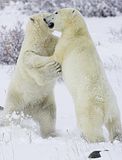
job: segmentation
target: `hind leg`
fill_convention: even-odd
[[[121,123],[119,117],[120,116],[116,117],[111,117],[111,119],[108,119],[107,123],[105,125],[108,130],[109,134],[109,138],[111,142],[112,141],[117,138],[118,140],[122,141],[122,130]]]
[[[39,116],[39,121],[41,133],[42,137],[45,138],[50,136],[54,137],[52,136],[56,136],[55,129],[56,114],[56,109],[54,104],[51,104],[45,108],[41,109],[41,112]]]
[[[44,99],[43,102],[41,101],[37,103],[32,105],[33,106],[28,106],[24,111],[25,114],[29,114],[35,121],[39,123],[40,127],[40,132],[42,136],[43,137],[45,138],[50,136],[54,136],[55,134],[55,128],[56,114],[56,110],[55,103],[53,95],[53,92],[52,94]]]
[[[79,108],[76,112],[77,119],[78,125],[84,138],[89,142],[94,142],[92,143],[104,141],[103,130],[102,128],[103,124],[103,113],[99,108],[90,106],[91,107],[87,107],[83,109],[83,107]]]
[[[85,118],[86,120],[85,119],[84,121],[82,116],[81,122],[83,120],[84,122],[84,124],[80,124],[79,122],[79,127],[83,136],[87,141],[92,143],[101,142],[105,141],[103,134],[102,124],[99,123],[94,120],[92,119],[94,118]]]

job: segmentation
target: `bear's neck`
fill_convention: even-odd
[[[75,27],[73,28],[67,28],[62,31],[62,37],[65,38],[63,37],[70,38],[77,37],[77,38],[81,36],[81,37],[86,36],[88,36],[89,35],[87,30],[84,29],[84,31],[81,26],[81,28],[79,27],[80,28]]]
[[[89,36],[88,30],[86,25],[84,21],[80,16],[78,19],[71,21],[68,25],[66,22],[66,25],[63,30],[62,32],[62,36],[65,37],[70,37],[68,38],[73,37],[88,36]]]
[[[34,31],[33,32],[31,31],[32,32],[27,32],[25,36],[23,45],[22,46],[22,50],[26,51],[26,50],[30,49],[29,50],[37,51],[35,52],[40,52],[41,51],[44,46],[45,48],[45,43],[51,34],[47,33],[46,31],[44,32],[39,33]]]

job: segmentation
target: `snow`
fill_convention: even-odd
[[[13,4],[15,3],[10,3],[12,4],[10,6],[6,6],[5,9],[0,11],[0,26],[8,26],[6,27],[11,28],[15,26],[17,22],[18,21],[22,23],[24,22],[25,25],[27,21],[27,15],[21,13],[21,12],[17,6]],[[21,6],[20,7],[21,9]]]
[[[79,133],[77,128],[74,108],[73,101],[65,85],[61,82],[56,84],[55,90],[55,94],[57,107],[57,122],[56,126],[59,136],[53,138],[43,139],[32,129],[33,125],[38,128],[38,125],[33,124],[31,120],[27,122],[28,124],[28,128],[18,126],[0,127],[0,160],[87,160],[90,153],[95,150],[101,150],[101,160],[122,160],[122,144],[118,140],[113,143],[108,142],[102,143],[90,144],[83,140]],[[122,39],[118,38],[118,35],[122,34],[120,31],[122,27],[122,16],[118,17],[112,18],[85,18],[88,28],[96,46],[104,65],[104,67],[110,83],[117,97],[119,107],[122,114],[122,97],[121,99],[122,91]],[[5,97],[7,88],[14,69],[14,66],[0,66],[0,105],[4,106]],[[0,18],[1,24],[5,24],[11,27],[14,23],[14,26],[18,17],[22,20],[26,21],[26,16],[14,14],[14,10],[11,14],[0,13]],[[112,34],[111,29],[115,31],[120,34]],[[10,18],[14,16],[14,18]],[[107,149],[108,151],[104,151]],[[121,115],[121,121],[122,117]]]

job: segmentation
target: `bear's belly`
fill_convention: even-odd
[[[34,87],[30,86],[26,86],[26,84],[24,88],[25,92],[23,92],[23,97],[27,103],[35,101],[39,101],[43,100],[43,97],[45,97],[49,95],[49,94],[53,89],[50,85],[46,86],[39,87],[37,86],[32,86]]]
[[[16,89],[16,92],[22,96],[22,98],[21,96],[23,102],[23,99],[26,104],[33,102],[32,103],[35,101],[41,101],[43,98],[44,97],[48,96],[50,92],[52,92],[54,85],[51,84],[53,83],[46,85],[42,86],[38,86],[37,84],[32,81],[27,80],[26,82],[26,80],[22,81],[21,78],[19,80],[18,78],[15,82],[15,80],[11,82],[11,90]]]
[[[79,96],[79,92],[80,94],[80,98],[82,95],[82,97],[86,96],[87,97],[91,96],[98,97],[102,97],[104,100],[104,102],[107,96],[111,97],[111,90],[106,78],[102,78],[107,76],[103,74],[99,66],[91,65],[90,67],[90,64],[86,64],[86,60],[85,62],[83,61],[81,56],[77,54],[70,54],[69,56],[64,59],[62,66],[62,72],[64,81],[68,89],[72,96]]]
[[[82,72],[80,67],[79,66],[81,65],[79,59],[75,56],[77,55],[71,55],[67,57],[66,57],[62,64],[62,70],[63,78],[65,83],[68,88],[68,90],[69,90],[71,94],[76,94],[77,90],[79,87],[79,83],[81,80],[81,75],[80,77],[81,72]]]

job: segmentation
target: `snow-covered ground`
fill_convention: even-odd
[[[72,99],[66,88],[63,83],[58,83],[55,88],[55,92],[57,107],[57,130],[60,136],[53,138],[43,139],[32,130],[24,128],[20,128],[20,126],[6,127],[0,128],[0,160],[87,160],[90,153],[95,150],[101,150],[101,160],[122,160],[122,143],[115,141],[113,144],[109,142],[96,144],[89,144],[83,140],[80,136],[77,128],[76,123],[74,108]],[[118,17],[112,18],[87,18],[85,19],[92,37],[96,45],[97,49],[104,64],[104,67],[107,74],[108,78],[117,97],[119,107],[122,115],[122,62],[122,16]],[[4,66],[0,66],[0,105],[4,106],[6,91],[8,85],[12,74],[13,67]],[[9,11],[7,15],[1,12],[0,13],[0,21],[4,24],[10,25],[16,23],[16,19],[20,18],[22,21],[23,18],[26,22],[26,17],[21,15],[21,18],[19,12],[18,14],[12,13],[11,16]],[[103,151],[107,149],[108,151]]]

